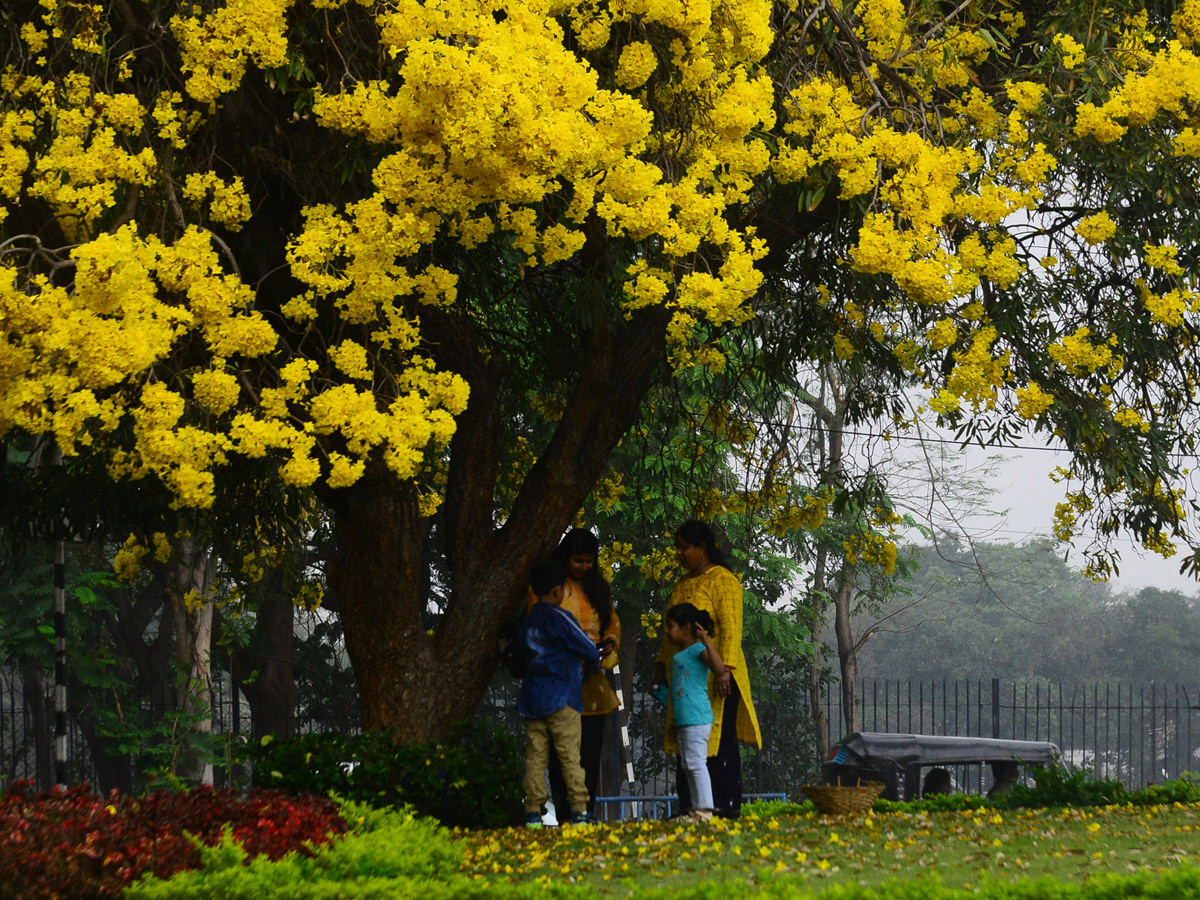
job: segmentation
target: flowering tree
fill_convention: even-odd
[[[161,480],[178,510],[208,510],[248,473],[319,495],[336,520],[339,553],[329,569],[370,727],[396,725],[412,740],[439,734],[471,711],[494,665],[494,637],[529,568],[581,506],[655,381],[692,366],[722,367],[719,335],[747,323],[783,293],[764,289],[764,274],[824,258],[837,275],[792,294],[766,324],[791,321],[793,356],[868,360],[892,373],[892,385],[929,385],[936,413],[972,432],[1001,438],[1014,420],[1057,435],[1076,452],[1058,525],[1064,536],[1090,516],[1105,534],[1126,527],[1160,550],[1188,527],[1173,452],[1191,449],[1194,185],[1197,0],[1173,12],[1116,2],[1102,13],[1068,0],[1043,10],[995,0],[959,4],[740,0],[705,2],[483,0],[229,0],[223,3],[14,1],[5,25],[0,121],[3,264],[0,281],[0,433],[53,433],[64,453],[102,456],[112,477]],[[432,525],[446,556],[445,610],[431,634],[423,617],[430,590],[424,547]],[[525,479],[501,504],[497,486],[522,459]],[[548,439],[530,443],[532,416],[555,423]]]

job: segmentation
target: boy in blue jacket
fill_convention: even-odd
[[[526,671],[518,696],[518,710],[525,719],[528,739],[523,787],[525,794],[526,825],[540,828],[545,803],[548,797],[545,779],[551,743],[562,768],[571,812],[559,811],[559,821],[582,825],[590,820],[586,811],[588,798],[580,756],[583,667],[585,663],[597,664],[599,659],[597,648],[573,616],[560,608],[567,571],[560,561],[545,561],[534,566],[530,574],[530,586],[539,601],[525,618],[518,637],[527,657]]]

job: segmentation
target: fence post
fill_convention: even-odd
[[[1150,750],[1152,779],[1146,779],[1144,770],[1142,779],[1148,783],[1158,783],[1160,775],[1159,771],[1157,751],[1158,744],[1157,737],[1156,694],[1156,684],[1151,681],[1150,730]]]
[[[992,691],[992,738],[1000,738],[1000,683],[999,678],[993,676],[991,685]]]

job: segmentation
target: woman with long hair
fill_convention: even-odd
[[[564,535],[552,556],[567,568],[567,578],[561,608],[570,612],[597,645],[600,652],[602,669],[585,676],[582,691],[583,702],[581,756],[589,796],[588,813],[594,817],[596,789],[599,783],[601,757],[608,715],[620,705],[604,670],[616,665],[621,637],[621,624],[614,608],[611,586],[598,569],[599,540],[590,530],[573,528]],[[552,756],[549,767],[551,792],[556,811],[569,809],[566,787],[558,760]]]
[[[723,663],[723,673],[710,675],[709,694],[712,705],[713,721],[707,749],[707,764],[711,781],[715,816],[734,819],[740,815],[742,784],[739,742],[761,748],[761,735],[751,696],[747,667],[742,647],[743,625],[743,591],[739,580],[725,565],[725,558],[710,527],[699,520],[690,520],[678,528],[675,534],[676,557],[684,571],[667,604],[667,609],[686,603],[707,612],[715,624],[713,642]],[[665,632],[655,664],[654,684],[669,684],[667,671],[673,657],[681,649]],[[693,805],[685,772],[677,767],[677,783],[681,812],[691,811]],[[668,753],[679,753],[679,744],[672,716],[669,711],[664,746]]]

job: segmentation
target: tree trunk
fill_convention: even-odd
[[[845,390],[837,371],[830,365],[823,372],[821,397],[808,397],[807,402],[824,428],[822,482],[839,490],[845,485],[844,457],[844,432],[849,391]],[[854,593],[853,568],[843,562],[838,573],[836,589],[832,592],[835,614],[834,632],[838,651],[844,726],[847,734],[859,731],[859,718],[856,701],[857,667],[857,646],[851,630],[851,604]],[[814,576],[814,589],[820,598],[828,595],[826,573],[830,551],[818,549],[818,570]],[[814,676],[810,670],[810,693],[813,702],[819,704],[819,658]],[[819,632],[821,619],[819,610],[815,610],[814,629]],[[827,747],[822,747],[822,760],[828,751]]]
[[[447,735],[456,723],[466,720],[473,712],[488,683],[496,659],[495,648],[501,620],[483,615],[474,618],[473,634],[448,633],[446,617],[441,634],[431,635],[423,630],[420,590],[424,525],[418,514],[416,493],[411,486],[363,482],[337,492],[334,502],[338,547],[327,574],[341,612],[347,649],[356,675],[366,729],[393,729],[404,742],[419,743]],[[495,566],[492,581],[475,585],[477,600],[461,599],[467,604],[491,609],[498,593],[512,594],[506,608],[514,605],[515,566]]]
[[[95,787],[106,794],[114,789],[126,795],[134,790],[134,774],[131,758],[128,753],[122,753],[119,748],[119,742],[100,733],[100,724],[96,716],[89,710],[73,711],[72,718],[78,727],[89,749],[95,769],[97,781]]]
[[[39,790],[49,790],[53,784],[51,712],[47,703],[42,678],[39,672],[31,666],[25,669],[22,679],[22,694],[23,704],[30,714],[26,720],[32,724],[32,736],[27,730],[24,736],[23,747],[32,743],[34,760],[35,779]]]
[[[211,659],[214,613],[214,605],[211,591],[215,570],[215,558],[191,536],[182,539],[177,549],[171,599],[175,615],[177,660],[182,679],[178,711],[182,714],[185,729],[193,734],[183,736],[175,767],[175,776],[192,783],[212,785],[213,781],[213,766],[206,753],[213,731],[213,693]]]
[[[249,646],[233,653],[234,689],[244,693],[250,706],[252,737],[257,742],[269,734],[278,739],[287,739],[295,735],[297,695],[293,664],[294,644],[293,628],[295,607],[292,598],[281,589],[265,591],[259,601]]]
[[[459,418],[450,450],[444,516],[444,538],[450,578],[446,608],[435,634],[427,634],[423,625],[423,544],[429,524],[420,517],[414,484],[398,483],[376,464],[352,487],[322,493],[336,520],[337,550],[328,569],[362,703],[364,728],[393,729],[401,742],[417,743],[448,735],[475,711],[498,660],[497,639],[502,624],[527,588],[528,571],[535,561],[548,555],[607,465],[610,452],[635,421],[663,354],[669,310],[648,308],[613,330],[603,327],[584,333],[579,349],[583,368],[554,434],[527,475],[505,522],[497,528],[494,496],[503,416],[499,395],[506,364],[496,356],[485,360],[469,324],[431,310],[422,311],[422,330],[437,349],[439,365],[461,374],[471,387],[469,407]]]
[[[829,753],[829,733],[822,701],[822,685],[823,645],[822,638],[825,589],[825,574],[827,550],[818,549],[814,568],[813,581],[808,604],[811,654],[808,675],[808,691],[811,714],[816,736],[818,766],[822,766]]]
[[[844,568],[839,577],[837,590],[834,594],[835,620],[835,632],[839,658],[844,726],[847,734],[860,731],[860,719],[857,707],[857,681],[858,677],[857,648],[851,629],[851,603],[853,596],[853,580],[851,571]]]

